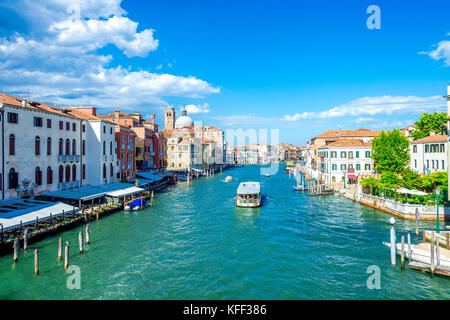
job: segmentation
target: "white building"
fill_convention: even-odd
[[[101,118],[96,115],[96,108],[92,107],[80,107],[78,108],[66,108],[67,112],[73,116],[83,120],[82,126],[84,137],[82,151],[85,160],[84,167],[85,174],[83,178],[83,185],[98,185],[108,183],[116,182],[119,163],[117,157],[117,146],[115,132],[115,128],[117,124],[109,120]]]
[[[448,153],[447,143],[448,139],[447,135],[434,134],[424,138],[411,142],[410,147],[410,156],[411,154],[410,165],[411,169],[421,174],[431,173],[438,171],[447,171],[448,167],[447,165]]]
[[[371,143],[358,139],[341,139],[318,148],[318,164],[319,162],[318,178],[327,184],[332,183],[339,183],[350,180],[354,180],[360,175],[373,174],[374,170],[374,163],[371,157]]]
[[[82,185],[82,168],[84,161],[81,151],[84,134],[81,129],[81,120],[67,113],[64,109],[53,106],[0,93],[1,130],[0,177],[1,199],[6,199],[18,197],[28,197],[45,192],[77,187]]]

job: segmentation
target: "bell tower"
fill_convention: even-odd
[[[165,111],[165,130],[172,129],[176,128],[175,127],[175,110],[172,106],[168,106]]]

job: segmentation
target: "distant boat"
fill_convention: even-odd
[[[232,176],[227,176],[224,180],[224,182],[229,183],[230,181],[231,183],[233,179]]]
[[[146,205],[146,199],[140,198],[136,198],[127,204],[124,208],[124,210],[128,211],[132,210],[134,211],[138,210],[142,208]]]
[[[237,195],[236,206],[241,207],[246,207],[248,208],[261,206],[261,188],[259,182],[241,182],[237,190]]]
[[[267,178],[270,178],[270,176],[271,175],[267,174],[262,175]]]

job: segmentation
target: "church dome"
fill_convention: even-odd
[[[189,117],[187,116],[187,112],[185,108],[184,108],[181,110],[182,116],[177,119],[175,123],[175,128],[180,128],[193,126],[193,120]]]

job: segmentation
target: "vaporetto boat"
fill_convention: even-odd
[[[236,206],[241,207],[245,207],[249,208],[254,207],[259,207],[261,204],[261,188],[259,182],[243,182],[239,184],[237,192]]]

